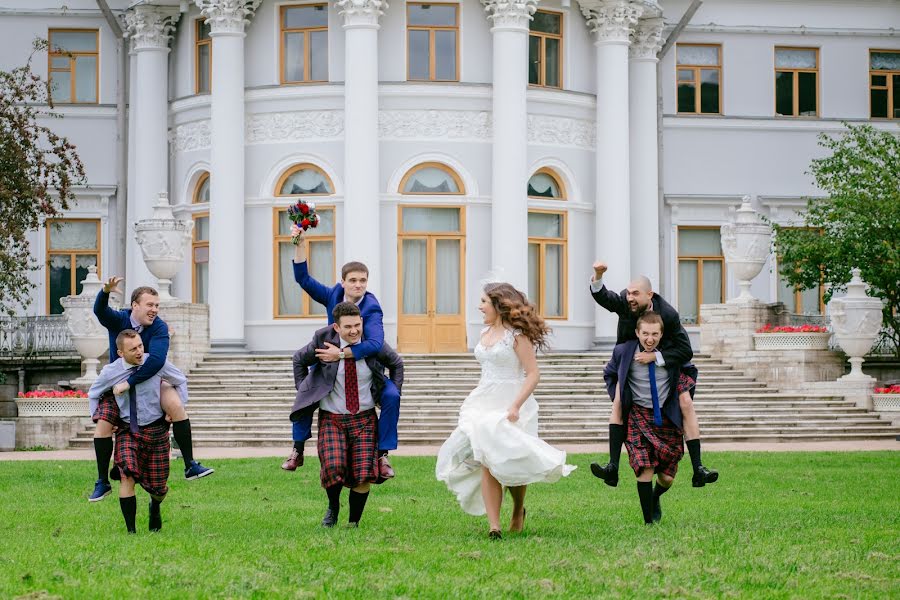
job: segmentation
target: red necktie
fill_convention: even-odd
[[[356,365],[356,361],[352,354],[345,359],[345,394],[346,408],[350,414],[357,414],[359,411],[359,394]]]

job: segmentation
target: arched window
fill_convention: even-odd
[[[452,169],[441,163],[430,162],[418,165],[405,174],[399,186],[401,194],[424,195],[460,195],[465,194],[465,188],[460,178]]]
[[[296,165],[287,170],[281,177],[276,185],[275,194],[279,196],[302,195],[328,195],[334,193],[334,187],[328,175],[315,165],[305,163]]]
[[[208,203],[210,200],[210,177],[209,172],[204,172],[198,180],[194,190],[193,203]]]
[[[530,198],[566,199],[565,190],[558,176],[551,169],[543,168],[535,172],[528,181],[527,194]]]

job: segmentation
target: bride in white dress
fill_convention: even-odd
[[[436,475],[457,497],[463,510],[473,516],[487,513],[491,539],[500,539],[500,512],[504,486],[510,489],[514,504],[509,531],[518,532],[524,528],[526,485],[539,482],[554,482],[577,468],[566,463],[566,453],[552,447],[538,438],[538,405],[532,394],[540,379],[536,358],[536,348],[544,348],[550,330],[524,295],[508,283],[496,283],[485,286],[479,307],[486,325],[474,353],[482,368],[481,381],[461,405],[458,425],[438,453]]]

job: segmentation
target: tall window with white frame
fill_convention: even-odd
[[[678,43],[676,48],[677,112],[681,114],[722,114],[721,96],[722,66],[722,52],[721,45],[711,44],[684,44]]]
[[[818,116],[818,63],[819,52],[817,48],[801,48],[775,47],[775,113],[779,116],[804,117],[813,117]]]
[[[192,234],[192,302],[208,304],[209,276],[209,209],[193,214],[194,227]],[[208,172],[202,174],[196,185],[192,200],[192,204],[204,204],[209,208],[210,194],[210,178]]]
[[[276,196],[300,198],[317,203],[316,212],[319,217],[319,225],[304,232],[309,273],[319,281],[329,283],[335,280],[335,207],[318,204],[322,200],[335,193],[330,177],[313,164],[299,164],[287,170],[276,185]],[[275,318],[291,318],[320,317],[326,314],[325,307],[310,299],[308,295],[302,292],[294,280],[293,263],[295,248],[291,241],[290,230],[292,224],[286,206],[273,208],[274,249],[274,299],[273,314]]]
[[[409,81],[459,81],[459,5],[454,3],[411,3],[407,4],[407,77]]]
[[[328,4],[282,5],[280,9],[281,48],[280,57],[281,67],[280,72],[281,84],[324,82],[328,80]]]
[[[52,100],[57,103],[90,104],[98,104],[99,90],[99,30],[51,29],[48,33],[49,42],[48,61],[48,69]]]
[[[66,296],[79,294],[82,290],[82,282],[87,275],[89,267],[93,265],[98,267],[98,276],[102,276],[100,269],[100,219],[53,219],[46,222],[46,243],[47,253],[46,286],[47,310],[48,314],[61,314],[63,310],[60,299]]]
[[[549,319],[565,319],[567,315],[567,216],[565,210],[545,208],[530,208],[528,214],[528,296],[534,302],[542,316]],[[533,174],[528,182],[527,191],[529,202],[537,200],[566,201],[565,189],[561,181],[550,168],[542,168]]]
[[[870,116],[874,119],[900,119],[900,50],[870,50]]]
[[[536,11],[530,24],[529,45],[529,85],[554,88],[562,88],[563,20],[561,13],[542,10]]]
[[[206,18],[199,18],[195,20],[195,94],[208,94],[211,90],[211,70],[212,50],[210,32],[210,27],[206,22]]]
[[[679,227],[677,244],[678,250],[678,282],[677,286],[678,308],[682,322],[686,324],[699,324],[700,304],[718,304],[724,302],[725,287],[725,266],[723,252],[721,246],[720,229],[716,227]]]

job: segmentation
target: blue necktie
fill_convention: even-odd
[[[655,362],[649,362],[649,373],[651,394],[654,418],[654,424],[660,427],[663,423],[660,406],[656,379],[655,374]]]
[[[129,426],[131,433],[138,433],[139,431],[137,404],[136,385],[129,388]],[[139,368],[137,366],[129,370],[133,373]]]

